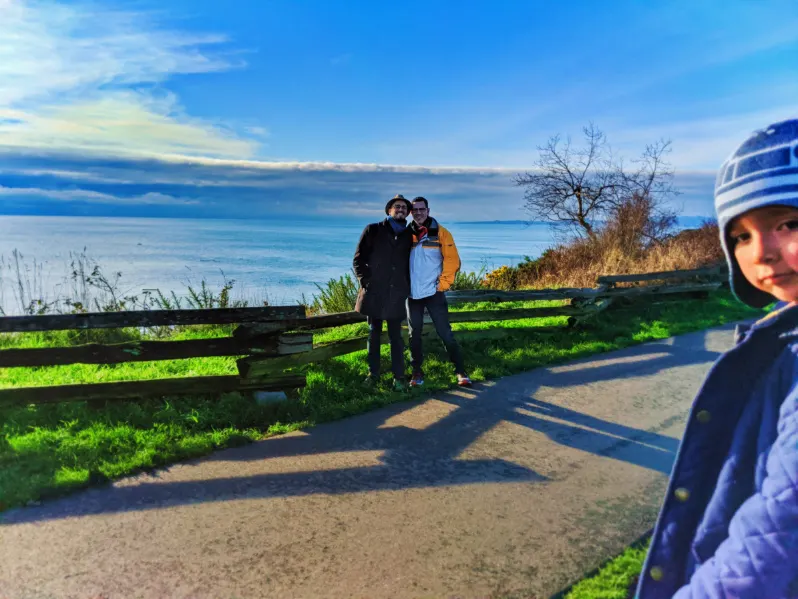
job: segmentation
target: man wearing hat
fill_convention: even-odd
[[[374,386],[380,378],[380,341],[384,320],[387,324],[391,348],[391,365],[394,377],[394,388],[403,391],[406,387],[404,344],[400,325],[406,316],[406,301],[410,293],[410,278],[409,261],[412,242],[412,235],[406,223],[412,208],[411,203],[399,193],[387,203],[385,209],[387,218],[381,222],[370,224],[365,228],[358,243],[353,262],[354,272],[360,284],[355,310],[367,316],[370,331],[368,342],[368,360],[369,374],[365,382],[367,386]]]

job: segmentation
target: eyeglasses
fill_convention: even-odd
[[[414,213],[421,213],[426,212],[429,210],[426,208],[415,208],[411,211]]]

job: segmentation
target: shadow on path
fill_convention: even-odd
[[[642,345],[500,379],[494,383],[475,385],[472,389],[435,394],[434,399],[449,405],[451,411],[431,424],[419,429],[406,426],[384,426],[389,418],[412,419],[412,408],[424,409],[417,401],[397,404],[379,410],[242,447],[222,451],[188,464],[201,469],[203,462],[230,461],[230,472],[258,468],[235,463],[261,461],[283,457],[370,451],[382,452],[377,465],[296,472],[260,473],[192,481],[157,480],[169,469],[144,477],[143,482],[96,488],[34,507],[13,509],[0,516],[3,525],[79,516],[151,509],[169,506],[236,499],[348,493],[499,482],[540,482],[548,479],[530,469],[501,459],[458,459],[462,452],[500,422],[511,422],[544,433],[555,443],[669,474],[679,441],[650,430],[643,430],[607,421],[534,398],[539,387],[576,387],[602,381],[652,376],[676,367],[713,362],[719,354],[705,348],[706,331],[678,337],[671,341]],[[677,419],[669,419],[657,428],[664,429]]]

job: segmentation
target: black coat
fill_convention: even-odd
[[[387,219],[381,222],[368,225],[364,230],[358,243],[353,262],[354,273],[361,285],[355,307],[356,311],[376,319],[402,319],[406,317],[406,300],[410,293],[410,280],[409,261],[412,244],[412,234],[409,228],[397,234]]]

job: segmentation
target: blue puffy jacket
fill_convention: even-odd
[[[798,355],[798,307],[784,307],[740,333],[736,346],[721,357],[712,368],[692,407],[636,595],[638,599],[714,599],[727,598],[798,599]]]

